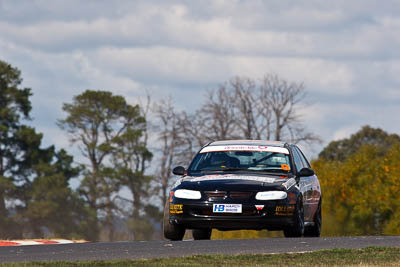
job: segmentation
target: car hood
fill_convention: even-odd
[[[287,189],[296,184],[295,180],[292,178],[280,178],[277,176],[253,175],[243,174],[224,174],[220,175],[212,174],[214,175],[195,176],[197,177],[188,176],[181,178],[174,186],[175,189],[186,189],[202,191],[254,191],[277,190],[282,190]]]

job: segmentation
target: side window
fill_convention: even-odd
[[[299,172],[303,167],[303,163],[295,147],[292,147],[293,156],[295,163],[297,172]]]
[[[311,167],[308,161],[302,152],[298,147],[295,147],[300,157],[303,162],[303,166],[306,167],[310,168]]]

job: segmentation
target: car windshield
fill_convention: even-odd
[[[224,171],[258,171],[283,174],[289,173],[291,169],[291,165],[289,157],[289,154],[277,152],[263,151],[221,151],[199,152],[194,159],[189,169],[189,172],[201,172]]]

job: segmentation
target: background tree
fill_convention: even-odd
[[[150,183],[153,177],[145,174],[146,169],[153,156],[147,147],[147,132],[146,123],[144,123],[135,127],[128,127],[125,133],[116,139],[116,150],[113,154],[113,164],[117,173],[117,178],[130,192],[132,196],[132,201],[128,200],[132,205],[131,213],[129,217],[128,227],[133,233],[135,240],[143,239],[152,234],[152,225],[145,216],[141,216],[140,212],[145,213],[145,207],[150,204],[146,203],[143,201],[149,197],[148,193],[150,189]]]
[[[399,232],[396,228],[398,224],[398,215],[400,204],[400,198],[397,193],[397,189],[400,184],[399,168],[400,150],[400,141],[394,143],[393,140],[400,140],[398,135],[390,135],[380,130],[366,126],[348,139],[355,142],[345,142],[345,139],[333,142],[326,147],[331,149],[333,144],[343,143],[349,146],[349,153],[344,153],[344,147],[339,147],[338,153],[333,153],[335,159],[329,160],[322,156],[311,162],[319,177],[323,191],[323,210],[324,218],[323,235],[348,235],[395,234]],[[393,143],[389,147],[387,142],[380,142],[383,140],[389,140]],[[324,151],[333,151],[325,149]]]
[[[157,140],[160,144],[158,149],[154,150],[159,154],[159,166],[157,169],[157,175],[155,175],[155,179],[157,191],[159,191],[161,196],[161,203],[165,204],[169,196],[169,189],[171,185],[173,176],[172,175],[172,168],[181,163],[180,162],[179,155],[181,155],[182,148],[184,144],[182,138],[181,131],[185,129],[181,129],[179,124],[180,120],[179,114],[175,110],[172,103],[172,99],[163,100],[153,106],[154,117],[157,125]]]
[[[22,125],[21,120],[28,120],[31,109],[31,103],[28,101],[32,91],[28,88],[19,88],[22,81],[20,75],[20,71],[4,61],[0,61],[0,238],[6,238],[20,235],[18,232],[18,227],[13,227],[15,224],[10,217],[7,209],[6,202],[15,199],[15,176],[26,163],[21,159],[25,153],[24,148],[20,147],[20,140],[16,137],[21,131]]]
[[[304,99],[305,93],[303,84],[298,84],[293,82],[289,82],[275,75],[268,74],[263,77],[261,88],[262,102],[265,110],[270,111],[267,113],[272,113],[272,123],[275,125],[274,130],[274,140],[281,140],[284,138],[290,138],[294,143],[305,138],[302,132],[297,130],[299,122],[299,115],[296,114],[300,101]],[[285,129],[287,133],[285,134]]]
[[[271,114],[269,106],[265,106],[261,100],[264,96],[260,93],[263,91],[258,89],[255,81],[249,78],[236,76],[229,81],[232,93],[231,98],[235,106],[235,123],[240,130],[239,136],[245,139],[251,140],[252,139],[262,139],[262,135],[265,139],[270,140]]]
[[[205,103],[192,115],[181,116],[181,120],[180,124],[184,130],[183,135],[186,135],[185,140],[197,140],[197,146],[194,150],[198,149],[203,145],[213,140],[240,139],[259,139],[285,141],[297,143],[303,142],[311,144],[320,141],[319,137],[308,131],[301,120],[300,111],[302,107],[301,103],[304,99],[305,93],[303,84],[289,82],[276,75],[267,74],[263,78],[260,83],[248,77],[235,77],[214,90],[207,93]]]
[[[47,162],[43,160],[39,163],[33,166],[32,172],[36,178],[27,186],[25,186],[25,201],[24,206],[19,208],[20,210],[18,214],[19,219],[27,226],[25,230],[25,235],[37,238],[49,236],[67,238],[87,238],[88,229],[86,226],[86,222],[91,220],[90,215],[84,208],[83,201],[78,196],[69,186],[70,179],[75,178],[79,175],[81,168],[72,166],[74,159],[63,150],[56,152],[52,149],[52,156]]]
[[[80,208],[79,199],[71,190],[68,183],[70,179],[78,175],[80,169],[72,166],[73,159],[63,150],[56,152],[54,146],[42,148],[42,133],[37,133],[34,128],[23,124],[23,120],[30,120],[31,103],[29,98],[32,94],[29,88],[19,89],[22,80],[20,71],[5,62],[0,61],[0,238],[42,237],[45,233],[49,236],[84,237],[84,229],[81,232],[82,222],[87,214]],[[60,220],[60,216],[64,217],[64,220]]]
[[[327,160],[335,160],[344,161],[348,156],[353,154],[357,152],[363,145],[369,144],[379,148],[379,153],[383,154],[389,150],[393,145],[400,142],[400,136],[393,134],[389,134],[381,129],[377,128],[373,128],[367,125],[368,126],[363,126],[361,130],[354,134],[350,138],[346,138],[339,140],[330,142],[324,149],[320,152],[319,157]]]
[[[207,137],[208,133],[208,129],[204,125],[204,116],[201,115],[201,112],[188,113],[184,111],[177,113],[172,107],[172,111],[174,112],[174,123],[176,124],[172,129],[174,133],[169,135],[171,140],[175,139],[176,144],[175,146],[177,150],[176,152],[169,152],[175,155],[176,164],[187,166],[190,162],[199,149],[206,144],[211,141],[211,137]],[[165,146],[164,149],[168,149]]]
[[[387,206],[386,210],[390,211],[390,216],[388,220],[384,222],[383,234],[388,235],[400,235],[400,196],[398,193],[398,188],[400,188],[400,165],[399,161],[400,157],[400,146],[399,143],[394,144],[386,154],[383,160],[383,169],[388,179],[383,182],[386,184],[385,189],[385,193],[387,202],[381,204],[386,204]]]
[[[202,141],[203,145],[208,142],[215,140],[221,140],[234,139],[237,135],[237,118],[235,117],[236,109],[235,110],[234,92],[228,89],[224,86],[220,86],[217,90],[209,91],[206,97],[207,101],[195,114],[195,116],[201,118],[201,126],[204,140]]]
[[[176,112],[170,104],[163,103],[159,105],[158,116],[162,125],[176,123],[177,128],[170,128],[164,127],[164,134],[162,138],[166,139],[168,133],[169,140],[178,140],[178,144],[173,147],[185,153],[174,152],[166,152],[174,155],[182,165],[187,165],[198,150],[207,143],[215,140],[238,139],[248,139],[281,140],[297,143],[304,142],[309,144],[320,142],[320,138],[307,130],[301,119],[300,113],[301,103],[305,96],[303,84],[291,83],[275,75],[266,74],[260,82],[247,77],[235,77],[221,85],[216,89],[207,92],[204,102],[199,109],[192,113],[182,112]],[[167,147],[165,151],[171,151],[171,147]]]
[[[115,141],[125,133],[127,129],[134,128],[135,125],[143,123],[144,119],[140,114],[139,107],[127,104],[123,97],[114,95],[110,92],[88,90],[80,95],[74,97],[72,104],[64,104],[63,109],[67,114],[66,118],[59,121],[59,126],[68,132],[71,143],[77,143],[82,153],[90,161],[90,168],[86,170],[84,178],[80,187],[80,191],[84,196],[97,217],[100,210],[105,212],[106,221],[110,230],[113,228],[112,223],[114,205],[110,196],[119,191],[118,181],[109,177],[107,170],[104,165],[106,158],[115,151]],[[97,223],[92,227],[96,230],[91,240],[96,240],[98,237]],[[113,239],[112,232],[108,239]]]

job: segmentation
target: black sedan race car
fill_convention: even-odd
[[[171,240],[182,240],[186,229],[193,229],[192,233],[195,240],[204,239],[210,239],[212,229],[227,230],[252,229],[257,230],[266,229],[272,231],[283,230],[285,237],[319,237],[322,223],[321,208],[321,191],[318,179],[304,155],[296,145],[282,142],[276,142],[245,140],[233,140],[213,142],[203,147],[194,158],[187,170],[181,166],[174,168],[173,173],[182,176],[175,184],[171,190],[164,212],[163,229],[165,238]]]

